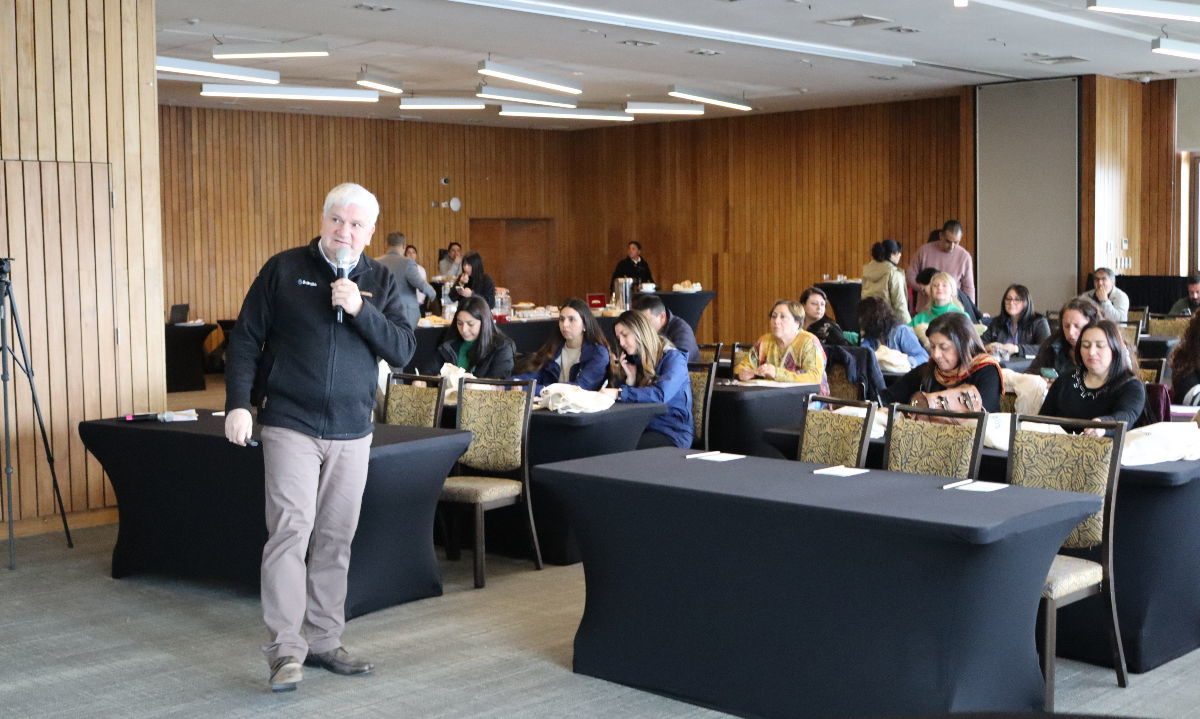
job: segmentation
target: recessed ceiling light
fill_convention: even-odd
[[[884,28],[885,31],[892,32],[899,34],[912,34],[921,32],[918,29],[905,26],[892,26],[890,27]]]
[[[1050,56],[1042,55],[1035,57],[1030,57],[1025,61],[1037,64],[1050,65],[1071,64],[1090,61],[1088,59],[1070,55],[1062,56]]]
[[[657,42],[648,41],[632,39],[620,41],[620,44],[633,47],[646,47],[659,45]]]
[[[894,81],[898,78],[896,76],[874,75],[870,75],[870,79],[881,81]]]
[[[889,23],[894,22],[889,19],[876,16],[862,15],[821,21],[818,21],[824,24],[848,28],[859,27],[884,23]]]
[[[691,54],[708,57],[721,55],[724,52],[716,50],[700,48],[698,49],[689,50],[688,53]]]

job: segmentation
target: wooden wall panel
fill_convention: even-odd
[[[17,0],[0,4],[0,204],[0,253],[14,258],[13,285],[65,503],[81,522],[112,519],[113,498],[98,464],[85,453],[74,428],[84,419],[162,408],[165,401],[157,119],[154,74],[154,0]],[[18,376],[13,389],[16,479],[14,513],[22,533],[55,527],[49,462],[37,431],[32,397],[23,376]]]
[[[602,288],[628,240],[640,240],[661,287],[689,278],[717,291],[717,298],[699,330],[701,341],[745,341],[762,334],[771,300],[795,296],[825,274],[860,275],[873,243],[889,236],[901,242],[908,254],[924,242],[928,232],[952,216],[967,224],[966,248],[973,247],[973,170],[962,168],[973,140],[961,136],[972,127],[966,95],[940,99],[724,119],[581,131],[572,135],[571,201],[566,252],[587,261],[576,262],[571,281],[575,287]]]
[[[1171,80],[1146,84],[1106,77],[1086,76],[1082,89],[1080,282],[1085,282],[1088,273],[1096,266],[1109,265],[1126,274],[1179,274],[1179,167],[1174,148],[1175,103],[1175,82]],[[1126,257],[1129,267],[1119,267]]]

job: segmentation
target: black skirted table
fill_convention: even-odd
[[[1137,347],[1140,358],[1150,359],[1167,358],[1176,345],[1180,342],[1180,337],[1167,335],[1140,335]]]
[[[859,328],[857,322],[857,309],[861,299],[862,285],[861,281],[825,281],[814,285],[826,293],[828,300],[828,305],[832,308],[834,317],[839,327],[844,330],[857,332]]]
[[[721,463],[685,458],[689,451],[665,448],[544,465],[535,469],[541,494],[554,494],[568,509],[583,558],[587,592],[584,612],[574,643],[574,671],[746,716],[867,716],[1040,708],[1044,691],[1033,637],[1040,591],[1053,556],[1073,525],[1101,506],[1094,496],[1015,487],[985,494],[940,489],[946,479],[877,471],[851,478],[814,476],[816,465],[752,457]]]
[[[797,384],[791,386],[720,385],[714,387],[709,424],[710,447],[714,450],[776,458],[781,457],[773,447],[764,441],[763,433],[767,428],[794,423],[798,418],[804,399],[820,389],[817,384]]]
[[[693,292],[658,292],[654,293],[660,298],[668,311],[686,322],[696,331],[704,311],[715,297],[715,292],[702,290]]]
[[[119,533],[113,555],[112,575],[116,578],[142,573],[223,579],[257,586],[262,549],[266,540],[262,448],[235,446],[224,439],[223,419],[202,411],[198,422],[167,423],[96,420],[79,424],[80,438],[109,474],[119,507]],[[442,585],[432,542],[434,513],[446,474],[470,442],[469,432],[376,425],[360,519],[353,543],[345,610],[349,618],[407,601],[442,594]]]
[[[1200,461],[1178,461],[1122,468],[1119,480],[1115,519],[1114,570],[1118,615],[1129,671],[1142,674],[1200,647],[1200,561],[1200,477]],[[1103,628],[1102,602],[1091,598],[1058,610],[1058,654],[1103,666],[1111,666],[1111,655]],[[981,455],[980,478],[991,481],[1006,482],[1006,452],[985,448]],[[798,426],[771,428],[764,433],[765,440],[788,457],[795,457],[800,430]],[[882,440],[873,440],[868,455],[868,465],[878,467],[882,465]]]
[[[167,392],[174,392],[204,390],[206,385],[204,375],[204,344],[208,336],[217,326],[213,324],[193,325],[169,325],[165,326],[165,356]]]
[[[668,409],[662,403],[618,403],[603,412],[576,414],[559,414],[545,410],[536,410],[531,414],[528,451],[530,466],[633,450],[650,420]],[[535,487],[532,492],[535,523],[544,560],[552,564],[567,565],[580,561],[573,530],[567,520],[565,510],[553,496],[542,497]],[[531,553],[526,525],[520,506],[492,510],[487,517],[487,546],[489,550],[523,556]],[[449,406],[443,417],[444,426],[453,426],[455,408]]]

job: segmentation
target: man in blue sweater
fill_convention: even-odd
[[[321,234],[306,246],[281,252],[268,260],[247,293],[227,350],[225,435],[231,443],[245,446],[254,430],[250,407],[257,406],[264,457],[267,538],[261,568],[261,599],[269,640],[262,649],[270,666],[270,689],[277,692],[293,690],[302,677],[302,663],[345,675],[371,673],[373,665],[348,653],[341,644],[350,548],[357,524],[372,439],[377,357],[399,367],[408,363],[415,348],[414,332],[404,314],[395,280],[387,268],[362,254],[372,235],[380,209],[375,196],[359,185],[344,183],[329,192],[320,218]]]

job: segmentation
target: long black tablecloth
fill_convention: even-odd
[[[531,466],[554,462],[629,451],[634,449],[646,426],[652,418],[666,411],[666,405],[659,403],[618,403],[603,412],[579,414],[559,414],[545,410],[536,410],[531,414],[528,451]],[[565,510],[554,496],[541,497],[535,486],[532,493],[535,523],[544,560],[552,564],[567,565],[580,561],[573,530],[567,519]],[[522,507],[507,507],[488,512],[486,521],[488,550],[523,556],[531,551]],[[454,426],[455,407],[448,407],[443,416],[444,426]]]
[[[1122,467],[1119,481],[1115,516],[1114,571],[1118,616],[1129,670],[1141,674],[1200,647],[1200,530],[1200,461],[1177,461],[1137,467]],[[1101,601],[1091,598],[1059,610],[1058,654],[1104,666],[1112,664],[1103,623]],[[981,456],[980,477],[989,481],[1006,482],[1006,452],[985,448]],[[766,441],[789,457],[794,457],[800,430],[797,426],[772,428],[763,435]],[[882,466],[882,441],[873,441],[868,456],[869,466]]]
[[[861,281],[857,282],[845,281],[825,281],[815,285],[826,293],[833,317],[842,330],[858,332],[857,308],[861,300],[862,285]]]
[[[587,591],[584,615],[575,639],[574,671],[748,716],[879,716],[979,710],[1021,710],[1041,707],[1043,686],[1033,642],[1039,593],[1053,556],[1072,526],[1101,504],[1094,497],[1011,486],[993,494],[940,490],[945,479],[876,471],[850,479],[812,475],[815,465],[751,457],[722,464],[683,458],[688,451],[668,448],[542,465],[535,470],[541,495],[555,494],[568,509],[583,557]]]
[[[714,386],[710,417],[709,436],[711,449],[743,454],[777,458],[781,456],[772,446],[764,441],[762,432],[771,427],[793,423],[798,419],[801,406],[807,396],[819,391],[818,385],[797,384],[790,387],[725,385]]]
[[[704,311],[715,297],[715,292],[709,291],[697,291],[695,292],[659,292],[655,293],[662,301],[664,305],[671,314],[679,317],[687,322],[695,332]]]
[[[205,390],[204,363],[204,344],[208,336],[217,326],[213,324],[195,325],[165,325],[165,357],[167,392]]]
[[[212,577],[252,585],[258,582],[262,549],[266,539],[262,455],[261,447],[238,447],[224,440],[223,419],[204,412],[198,423],[127,423],[118,419],[80,422],[79,435],[110,477],[119,508],[119,532],[113,555],[112,575],[117,578],[140,573],[159,573],[191,577]],[[470,433],[451,430],[411,428],[376,425],[358,529],[353,542],[345,610],[348,618],[414,599],[440,595],[443,590],[432,542],[434,513],[446,473],[468,445]]]

